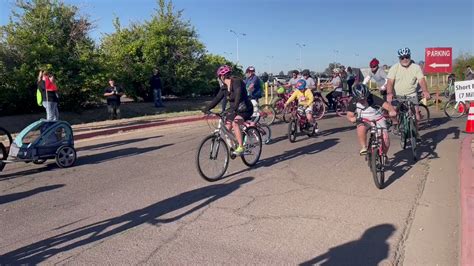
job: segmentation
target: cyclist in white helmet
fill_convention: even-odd
[[[420,120],[419,101],[416,90],[418,82],[421,88],[425,99],[430,99],[430,94],[427,88],[427,84],[420,66],[414,63],[411,59],[411,52],[409,48],[403,48],[398,50],[399,62],[391,67],[387,76],[387,101],[392,103],[394,96],[405,96],[410,97],[410,101],[415,105],[417,122]]]

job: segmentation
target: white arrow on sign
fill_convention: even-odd
[[[448,67],[451,65],[449,64],[443,64],[431,63],[433,64],[428,65],[433,68],[442,67]]]

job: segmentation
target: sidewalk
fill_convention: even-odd
[[[126,132],[141,129],[173,124],[192,122],[202,120],[205,118],[202,114],[192,114],[188,115],[175,117],[161,117],[157,116],[153,117],[144,117],[127,119],[113,120],[98,122],[77,125],[73,125],[74,137],[75,140],[80,140],[92,138],[100,136],[108,135]]]
[[[461,150],[461,157],[459,171],[460,171],[461,205],[461,265],[474,265],[474,135],[468,135],[463,139]]]

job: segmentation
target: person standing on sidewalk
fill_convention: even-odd
[[[162,100],[162,83],[161,78],[160,78],[158,69],[155,69],[154,68],[152,77],[151,77],[149,82],[150,86],[153,91],[154,99],[154,103],[155,107],[164,107]]]
[[[120,103],[121,103],[120,99],[123,94],[123,92],[121,88],[115,85],[115,83],[113,79],[109,79],[109,87],[106,88],[104,92],[104,96],[106,97],[108,109],[109,117],[109,119],[113,120],[116,119],[120,119],[121,114],[120,111]]]
[[[474,71],[470,68],[472,67],[468,65],[466,68],[465,75],[465,80],[473,80],[474,78]]]
[[[57,86],[54,81],[54,76],[46,71],[40,71],[38,77],[38,86],[40,89],[42,94],[43,106],[46,110],[46,120],[58,121],[59,117],[58,105],[59,99],[57,92],[58,91]]]

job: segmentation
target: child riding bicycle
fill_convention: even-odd
[[[314,124],[317,133],[317,124],[314,120],[313,115],[313,102],[314,100],[312,90],[306,87],[306,81],[302,79],[295,84],[296,89],[285,103],[285,107],[287,106],[296,99],[298,100],[298,112],[305,113],[308,121],[308,126]]]
[[[370,93],[367,86],[359,83],[352,89],[353,97],[350,102],[348,107],[347,118],[350,122],[357,124],[357,134],[360,145],[361,146],[360,155],[365,155],[367,152],[367,142],[366,137],[368,128],[366,127],[364,123],[358,121],[358,117],[360,119],[364,118],[370,120],[377,120],[377,128],[387,129],[386,119],[380,119],[383,116],[379,109],[381,107],[389,112],[389,116],[393,117],[396,116],[396,112],[392,105],[386,101]],[[389,138],[387,130],[383,130],[383,138],[385,150],[384,153],[387,153],[390,145]]]

